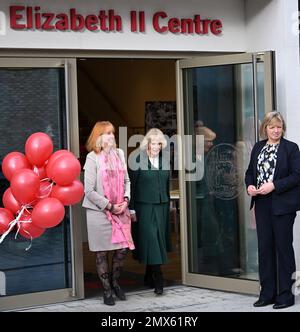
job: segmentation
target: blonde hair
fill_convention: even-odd
[[[86,148],[89,152],[93,151],[97,153],[101,151],[101,147],[102,143],[101,135],[107,131],[107,129],[111,129],[112,132],[115,133],[115,129],[112,123],[108,121],[98,121],[94,126],[86,143]]]
[[[283,117],[280,112],[276,111],[267,112],[260,126],[259,133],[261,138],[263,139],[267,139],[267,126],[274,120],[275,120],[281,123],[283,132],[282,131],[282,136],[284,136],[286,129],[286,125],[284,120]]]
[[[202,135],[204,136],[204,140],[211,141],[215,140],[216,136],[216,133],[214,132],[209,128],[204,126],[201,126],[196,128],[196,134],[198,135]]]
[[[163,150],[167,145],[167,140],[166,140],[162,131],[157,128],[152,128],[147,132],[140,145],[140,149],[142,150],[146,150],[148,147],[149,143],[151,143],[151,139],[154,137],[156,137],[161,144]]]

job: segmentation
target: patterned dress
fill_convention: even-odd
[[[279,145],[279,143],[277,144],[272,144],[266,143],[266,144],[261,151],[258,157],[257,170],[257,189],[258,189],[265,183],[272,182],[273,180],[277,159],[277,153]]]

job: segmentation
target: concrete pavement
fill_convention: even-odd
[[[153,290],[145,290],[127,293],[127,301],[122,301],[116,300],[116,304],[113,306],[104,305],[102,297],[93,297],[86,299],[32,308],[23,309],[17,311],[30,312],[103,312],[107,313],[112,312],[288,312],[300,312],[300,296],[296,297],[296,304],[286,309],[274,310],[271,305],[263,308],[254,308],[253,305],[257,298],[255,296],[224,292],[186,286],[180,285],[167,287],[164,290],[164,295],[160,296],[153,293]]]

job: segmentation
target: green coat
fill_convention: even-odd
[[[133,253],[134,258],[145,264],[165,264],[167,261],[167,252],[171,251],[170,228],[170,207],[169,184],[169,178],[170,170],[162,170],[162,157],[159,158],[159,169],[154,169],[148,158],[143,155],[142,162],[138,155],[137,160],[141,167],[138,170],[129,172],[131,183],[131,194],[130,209],[135,209],[137,216],[137,222],[132,224],[132,232],[134,241],[136,248]]]

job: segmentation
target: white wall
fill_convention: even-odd
[[[146,0],[142,1],[136,0],[91,0],[87,1],[77,0],[72,1],[62,0],[43,1],[39,0],[30,0],[19,2],[12,0],[1,0],[1,6],[0,10],[4,12],[6,17],[6,34],[2,35],[0,30],[0,48],[31,48],[94,49],[109,50],[113,49],[124,50],[155,50],[184,51],[245,51],[245,43],[244,5],[243,0],[190,0],[186,1],[178,0]],[[35,31],[22,31],[10,29],[8,17],[9,5],[15,5],[40,6],[42,11],[59,13],[68,12],[69,8],[74,8],[83,15],[98,13],[100,9],[104,10],[115,9],[115,14],[122,16],[124,32],[92,32],[87,30],[83,32]],[[175,35],[171,33],[161,34],[155,31],[152,26],[152,15],[158,11],[165,11],[170,17],[187,18],[193,18],[195,14],[199,14],[201,18],[221,19],[223,23],[223,34],[219,36],[211,34],[207,36],[196,35]],[[141,10],[145,11],[147,23],[145,33],[132,33],[129,28],[129,17],[130,10]],[[2,23],[0,14],[0,29]]]
[[[300,124],[300,92],[299,88],[300,80],[299,49],[299,34],[294,31],[298,16],[298,0],[246,0],[245,4],[247,40],[248,41],[247,50],[254,51],[275,50],[276,54],[276,72],[277,96],[278,110],[283,113],[287,122],[287,138],[296,142],[300,145],[299,122]],[[297,269],[300,270],[300,218],[298,213],[294,229],[294,245],[296,253]]]

